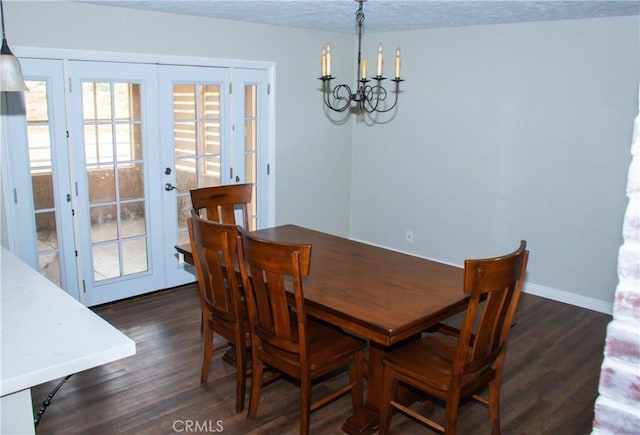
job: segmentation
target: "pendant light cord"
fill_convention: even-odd
[[[0,0],[0,17],[2,29],[2,39],[4,40],[6,39],[5,34],[5,26],[4,17],[3,4],[2,0]]]
[[[2,29],[2,45],[0,49],[0,54],[4,55],[8,55],[12,56],[13,54],[10,49],[7,42],[6,37],[4,17],[3,3],[2,0],[0,0],[0,18]]]

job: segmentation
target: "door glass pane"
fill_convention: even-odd
[[[146,235],[146,225],[144,205],[144,201],[136,201],[134,202],[126,203],[121,205],[121,211],[120,218],[123,238],[142,236]]]
[[[54,202],[53,179],[51,171],[39,171],[34,169],[32,172],[32,185],[34,204],[34,209],[36,210],[50,209],[54,208],[55,202]]]
[[[125,163],[123,164],[118,164],[119,196],[120,200],[137,199],[144,199],[144,165],[140,163]]]
[[[49,212],[39,212],[35,214],[38,246],[38,251],[42,252],[47,251],[55,251],[58,247],[58,238],[56,228],[56,219],[55,212],[51,211]],[[48,255],[47,253],[42,255]]]
[[[25,82],[29,90],[24,93],[26,114],[28,150],[30,171],[33,193],[34,218],[37,235],[37,246],[39,269],[40,273],[59,286],[64,287],[61,277],[59,255],[59,230],[56,217],[55,188],[53,175],[53,164],[51,156],[52,143],[48,99],[49,85],[47,81],[30,80]]]
[[[217,84],[194,84],[173,84],[174,143],[174,160],[176,175],[176,195],[178,220],[177,237],[178,243],[183,243],[189,240],[186,224],[186,220],[190,214],[191,204],[189,191],[196,188],[221,185],[220,163],[221,141],[221,103],[220,94],[221,86]]]
[[[40,273],[53,282],[57,283],[61,281],[60,272],[60,268],[59,253],[57,252],[44,253],[46,254],[39,255],[39,267]]]
[[[90,211],[91,221],[91,241],[95,243],[98,242],[118,240],[118,230],[116,221],[117,215],[117,209],[115,205],[108,205],[106,206],[91,207]]]
[[[196,154],[196,126],[195,122],[174,122],[174,129],[175,155],[176,157],[188,156],[192,156]]]
[[[202,132],[202,136],[204,139],[204,154],[220,154],[220,121],[215,122],[204,122],[202,125],[203,130]]]
[[[93,259],[94,279],[95,281],[99,281],[112,278],[116,278],[121,276],[121,270],[119,250],[117,243],[109,243],[111,244],[99,245],[94,245],[92,248]]]
[[[197,187],[196,170],[196,159],[190,158],[183,158],[175,160],[177,190],[179,194]]]
[[[142,238],[137,239],[127,240],[123,242],[122,252],[123,256],[124,276],[146,271],[148,269],[147,260],[147,256],[143,254],[146,252],[146,239]]]
[[[177,200],[178,225],[179,229],[187,226],[187,220],[190,216],[191,204],[191,200],[189,195],[180,195]],[[188,232],[181,231],[178,239],[184,242],[188,242],[189,240]]]
[[[94,274],[95,281],[123,277],[148,270],[148,250],[145,187],[145,163],[143,159],[144,144],[142,135],[141,100],[141,85],[136,83],[112,82],[86,82],[82,85],[85,140],[84,144],[90,207],[90,219]]]
[[[98,166],[94,165],[88,172],[89,200],[90,204],[98,204],[108,202],[112,202],[116,200],[116,191],[115,186],[116,182],[115,171],[115,165],[109,165],[111,166],[102,165]]]
[[[202,186],[216,186],[221,184],[221,157],[219,154],[211,157],[205,157],[200,160],[201,165],[200,172],[202,175]]]
[[[190,119],[195,119],[196,115],[195,94],[195,85],[191,84],[174,84],[173,101],[174,118],[177,120]]]

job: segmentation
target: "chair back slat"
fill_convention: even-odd
[[[190,190],[192,208],[198,211],[200,216],[208,220],[220,223],[229,224],[238,224],[246,228],[249,226],[248,207],[251,202],[253,185],[249,183],[207,187]],[[241,210],[243,222],[236,222],[236,210]]]

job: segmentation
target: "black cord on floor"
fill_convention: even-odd
[[[34,419],[34,426],[37,427],[43,414],[45,413],[46,409],[51,403],[52,399],[60,388],[73,374],[70,374],[60,381],[58,384],[51,392],[43,402],[38,412],[36,417]]]

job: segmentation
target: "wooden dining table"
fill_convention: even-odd
[[[312,244],[310,272],[303,282],[303,287],[307,314],[326,321],[368,341],[367,392],[366,404],[355,412],[342,426],[343,431],[350,434],[368,434],[377,431],[382,395],[382,358],[388,350],[399,343],[416,338],[425,330],[465,309],[468,301],[467,295],[462,291],[463,275],[462,268],[321,232],[293,225],[286,225],[254,231],[254,236],[273,241]],[[185,262],[192,262],[190,246],[181,245],[176,247],[185,257]]]

